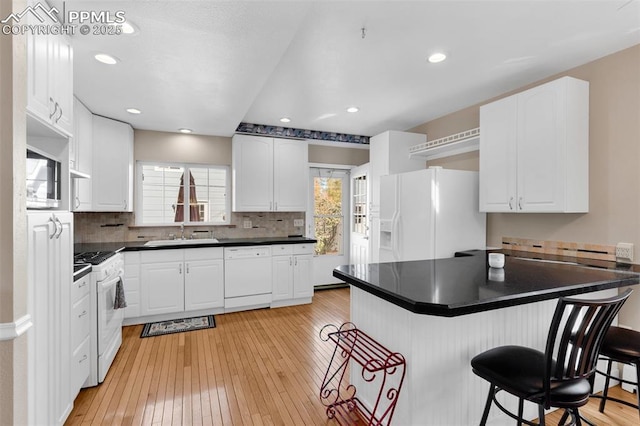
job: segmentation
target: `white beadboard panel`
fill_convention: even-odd
[[[495,347],[505,345],[519,345],[544,350],[550,324],[558,300],[551,300],[450,318],[414,314],[364,291],[351,286],[351,320],[356,326],[393,351],[403,353],[407,362],[407,374],[401,392],[393,423],[400,425],[456,425],[465,426],[479,423],[490,385],[472,372],[470,361],[475,355]],[[370,407],[379,389],[370,389],[360,376],[361,370],[351,367],[351,381],[356,386],[358,397]],[[487,424],[494,425],[510,424],[514,422],[493,405]],[[510,409],[517,411],[517,399],[504,393],[498,398]],[[525,417],[533,419],[538,417],[537,406],[525,402]],[[585,297],[608,297],[618,292],[614,289],[590,294]]]

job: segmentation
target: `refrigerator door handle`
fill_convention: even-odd
[[[392,219],[391,247],[394,260],[398,260],[400,258],[399,247],[399,240],[400,224],[399,213],[395,212]]]

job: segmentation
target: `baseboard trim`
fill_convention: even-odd
[[[15,321],[10,323],[0,323],[0,341],[11,340],[15,339],[25,333],[33,324],[30,314],[27,314]]]

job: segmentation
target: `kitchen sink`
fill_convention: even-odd
[[[187,245],[208,244],[219,243],[218,239],[212,238],[205,238],[201,239],[177,239],[159,240],[155,240],[149,241],[144,244],[146,246],[151,246],[155,247],[160,246],[178,246]]]

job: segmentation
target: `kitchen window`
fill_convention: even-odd
[[[230,219],[229,180],[229,168],[224,166],[217,166],[192,164],[137,162],[137,193],[136,224],[141,225],[173,225],[177,223],[211,225],[228,224]]]

